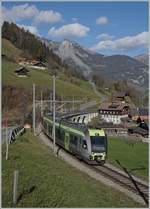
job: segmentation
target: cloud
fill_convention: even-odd
[[[35,22],[35,23],[39,24],[40,23],[51,23],[49,24],[53,23],[56,23],[62,21],[62,15],[59,13],[52,10],[48,11],[48,10],[43,11],[45,10],[40,11],[36,16],[34,20]]]
[[[22,5],[14,6],[10,9],[3,7],[2,8],[2,15],[3,21],[5,20],[11,22],[20,21],[24,19],[29,19],[37,15],[38,11],[39,10],[35,7],[37,6],[26,4],[20,4]]]
[[[61,27],[57,29],[54,27],[51,28],[48,32],[49,35],[53,37],[61,37],[65,38],[80,37],[78,38],[84,37],[86,36],[90,29],[87,27],[78,23],[74,23],[72,24],[64,25]]]
[[[97,39],[106,40],[110,40],[114,38],[115,36],[104,33],[101,34],[96,37]]]
[[[25,19],[34,19],[34,21],[36,24],[43,23],[54,23],[59,22],[63,19],[62,18],[61,14],[52,10],[38,10],[36,6],[34,5],[30,5],[27,3],[25,4],[21,4],[13,7],[9,9],[5,7],[2,7],[2,16],[3,21],[5,20],[11,22],[19,22]]]
[[[119,39],[113,40],[107,40],[101,41],[97,44],[90,48],[93,49],[91,50],[98,51],[110,50],[113,51],[126,51],[133,50],[141,48],[147,48],[148,46],[148,32],[143,32],[133,36],[127,36]]]
[[[28,31],[33,34],[39,36],[40,36],[38,31],[36,27],[34,26],[30,26],[21,24],[17,24],[18,27],[22,28],[26,31]]]
[[[75,18],[72,18],[73,23],[74,22],[77,22],[79,19],[74,17]]]
[[[107,23],[109,22],[107,17],[103,16],[96,19],[96,24],[101,25],[109,24]]]

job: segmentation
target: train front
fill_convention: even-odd
[[[89,161],[92,163],[94,163],[102,165],[105,163],[107,152],[107,137],[104,131],[104,130],[100,129],[102,130],[96,129],[89,129],[89,133],[91,148],[91,154],[89,156]]]

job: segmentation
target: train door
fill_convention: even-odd
[[[65,149],[68,150],[69,150],[69,133],[65,132]]]

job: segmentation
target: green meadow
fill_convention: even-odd
[[[119,160],[122,165],[122,166],[126,167],[128,171],[132,171],[130,172],[135,175],[143,178],[147,180],[148,180],[148,169],[149,163],[148,158],[149,160],[148,153],[148,145],[147,143],[137,142],[133,142],[128,139],[124,137],[108,137],[108,161],[116,166],[119,166],[116,161],[117,160]]]
[[[2,207],[8,208],[9,207],[26,207],[30,208],[35,207],[47,207],[51,208],[58,207],[78,207],[85,208],[89,207],[93,208],[95,207],[99,208],[104,207],[143,207],[139,204],[134,202],[133,200],[126,196],[124,194],[104,185],[100,182],[93,179],[84,173],[77,170],[66,163],[59,157],[55,157],[50,149],[44,145],[39,142],[37,138],[33,137],[32,132],[28,132],[22,136],[17,138],[9,147],[9,158],[6,162],[5,157],[5,143],[2,147]],[[19,170],[18,202],[15,206],[12,201],[13,179],[13,174],[14,170]]]

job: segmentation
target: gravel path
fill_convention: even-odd
[[[141,204],[145,205],[145,203],[142,198],[138,195],[137,195],[130,191],[120,186],[109,180],[93,170],[89,168],[86,164],[81,161],[80,161],[70,154],[65,151],[61,148],[59,148],[56,144],[57,156],[58,156],[62,158],[64,160],[69,164],[74,167],[87,174],[91,177],[97,180],[102,182],[104,184],[118,190],[123,193],[124,193],[135,201]],[[51,140],[42,132],[41,133],[40,129],[39,127],[37,133],[39,133],[38,136],[38,138],[42,144],[44,144],[52,149],[53,148],[53,144]],[[108,164],[106,165],[113,166],[109,164]]]

